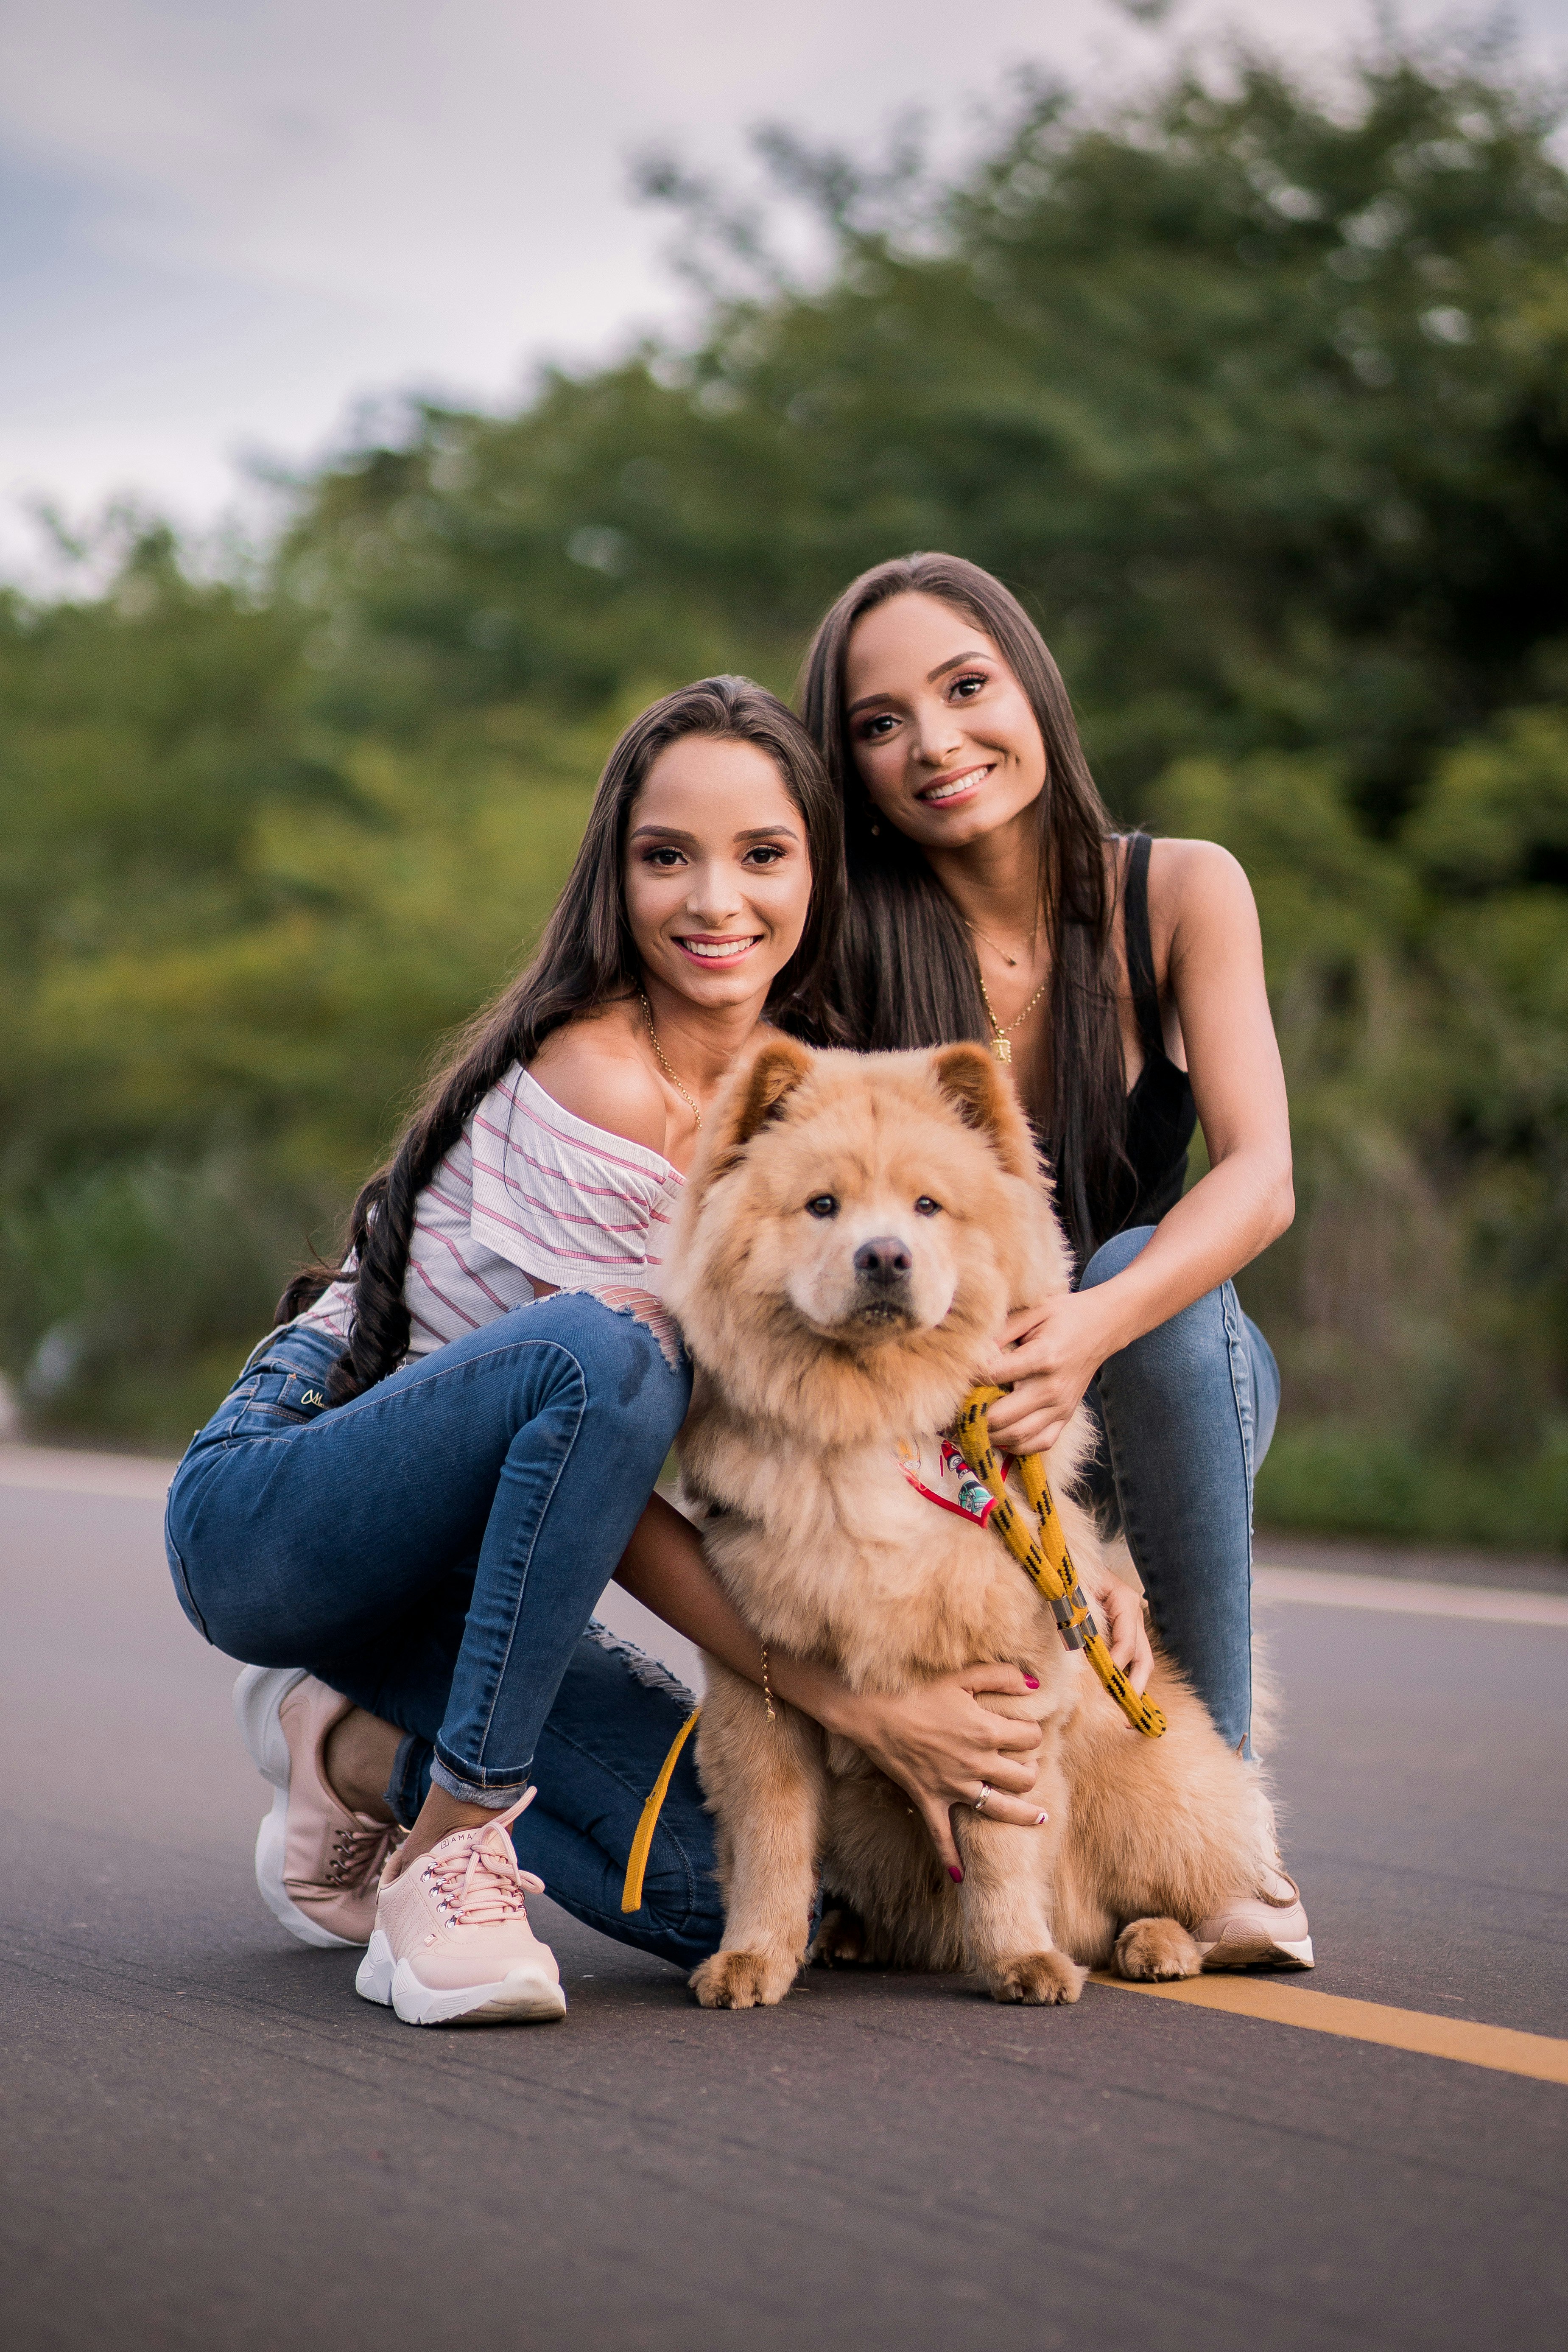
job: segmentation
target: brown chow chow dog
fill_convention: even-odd
[[[1039,1677],[1038,1694],[983,1703],[1044,1723],[1035,1796],[1049,1824],[1024,1830],[957,1809],[963,1885],[951,1882],[905,1796],[852,1745],[787,1706],[710,1657],[697,1761],[719,1833],[725,1943],[690,1979],[705,2007],[777,2003],[803,1965],[817,1878],[863,1922],[862,1955],[926,1970],[975,1969],[998,2000],[1074,2001],[1089,1965],[1143,1979],[1198,1974],[1194,1926],[1263,1881],[1272,1855],[1270,1818],[1256,1770],[1227,1751],[1201,1703],[1163,1660],[1151,1687],[1170,1727],[1152,1740],[1132,1730],[1080,1656],[1064,1650],[1048,1607],[994,1531],[932,1503],[906,1475],[899,1448],[932,1457],[1011,1309],[1069,1284],[1068,1260],[1026,1122],[994,1058],[978,1045],[885,1055],[816,1053],[775,1038],[736,1077],[686,1188],[666,1291],[698,1368],[695,1401],[679,1446],[687,1491],[710,1513],[704,1533],[712,1567],[762,1644],[830,1664],[853,1687],[895,1694],[976,1660],[1010,1661]],[[1092,1435],[1081,1407],[1047,1462],[1075,1560],[1098,1560],[1102,1547],[1070,1487]]]

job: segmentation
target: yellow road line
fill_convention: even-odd
[[[1568,2041],[1300,1989],[1269,1978],[1216,1974],[1170,1983],[1135,1983],[1097,1969],[1092,1980],[1132,1992],[1525,2076],[1568,2086]]]

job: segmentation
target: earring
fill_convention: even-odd
[[[870,827],[870,832],[873,837],[879,836],[880,829],[879,823],[874,822]]]

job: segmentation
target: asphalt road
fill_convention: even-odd
[[[604,1941],[541,1904],[573,2004],[561,2027],[421,2034],[353,1996],[353,1957],[295,1946],[259,1906],[248,1860],[262,1795],[231,1726],[231,1665],[189,1632],[167,1588],[154,1497],[0,1480],[5,1763],[0,1917],[4,2092],[0,2310],[15,2346],[429,2351],[478,2345],[698,2352],[928,2352],[928,2348],[1297,2352],[1297,2347],[1552,2347],[1568,2342],[1568,2087],[1091,1986],[1070,2011],[996,2009],[957,1979],[817,1977],[773,2012],[700,2013],[675,1970]],[[1558,2036],[1568,2034],[1568,1770],[1562,1728],[1568,1630],[1318,1605],[1262,1610],[1289,1711],[1279,1758],[1289,1859],[1306,1886],[1320,1957],[1315,1990]]]

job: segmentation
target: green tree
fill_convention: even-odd
[[[598,757],[628,711],[682,677],[742,667],[786,690],[816,614],[857,568],[911,545],[952,547],[1001,572],[1031,603],[1065,667],[1100,779],[1123,816],[1226,841],[1256,883],[1295,1114],[1300,1217],[1243,1286],[1281,1349],[1288,1406],[1259,1507],[1303,1524],[1568,1542],[1568,1267],[1562,1236],[1568,1092],[1568,197],[1550,109],[1483,55],[1444,61],[1390,47],[1331,107],[1289,71],[1243,58],[1220,87],[1184,74],[1138,105],[1098,113],[1049,87],[1026,88],[974,167],[955,181],[904,140],[875,168],[773,132],[761,144],[773,194],[751,212],[665,163],[647,167],[708,302],[700,336],[579,375],[553,374],[510,416],[419,405],[297,487],[292,521],[263,564],[215,585],[188,577],[165,533],[134,532],[108,594],[0,611],[0,971],[8,1039],[0,1188],[0,1350],[39,1422],[180,1436],[258,1329],[308,1230],[325,1237],[437,1040],[515,962],[565,866]],[[806,205],[830,264],[804,282],[777,261],[770,208]]]

